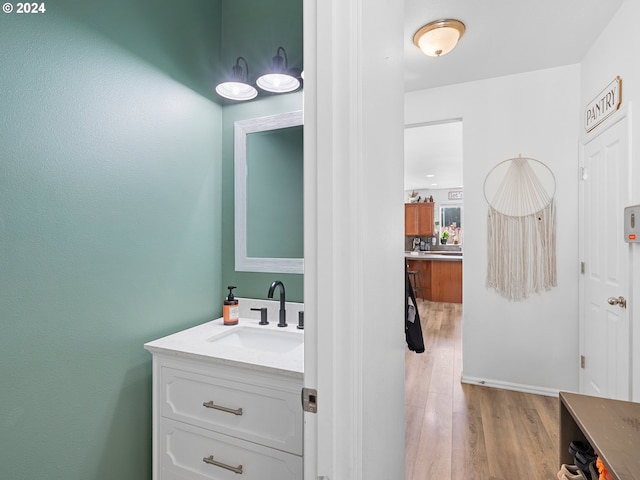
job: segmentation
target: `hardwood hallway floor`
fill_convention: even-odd
[[[426,351],[420,355],[407,350],[405,371],[406,463],[406,480],[555,480],[558,469],[558,398],[528,394],[460,383],[462,366],[461,323],[462,305],[418,300]]]

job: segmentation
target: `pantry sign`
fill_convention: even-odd
[[[620,108],[621,102],[621,92],[622,84],[621,79],[618,75],[611,83],[601,91],[599,95],[595,98],[586,106],[585,115],[585,128],[587,132],[590,132],[607,118]]]

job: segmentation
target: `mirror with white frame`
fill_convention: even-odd
[[[239,121],[235,122],[234,135],[235,261],[235,271],[303,274],[304,270],[303,247],[303,111],[295,111],[270,116]]]

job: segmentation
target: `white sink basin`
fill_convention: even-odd
[[[235,327],[231,331],[207,339],[207,341],[219,346],[238,348],[246,350],[267,352],[274,353],[288,353],[303,345],[304,336],[294,333],[273,330],[248,327]]]

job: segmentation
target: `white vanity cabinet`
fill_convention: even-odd
[[[153,480],[270,480],[299,480],[303,478],[303,420],[301,393],[303,384],[302,373],[248,364],[236,361],[181,352],[176,347],[166,348],[162,339],[144,346],[153,354]]]
[[[155,469],[154,480],[177,479],[183,480],[202,479],[261,479],[298,480],[302,478],[302,416],[301,396],[302,382],[298,379],[273,375],[244,368],[173,359],[154,353],[154,430]]]

